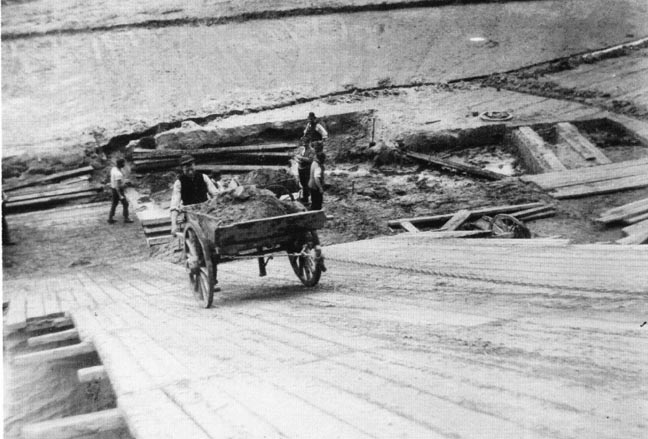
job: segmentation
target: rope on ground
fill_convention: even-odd
[[[441,277],[451,278],[474,281],[487,282],[529,287],[538,287],[552,289],[556,288],[575,291],[617,294],[645,294],[645,291],[637,291],[618,289],[612,289],[600,287],[587,287],[549,283],[533,282],[527,282],[515,280],[510,280],[492,277],[464,274],[448,271],[398,266],[398,265],[361,261],[350,259],[326,256],[326,260],[384,269],[391,269]]]

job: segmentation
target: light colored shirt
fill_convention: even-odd
[[[310,189],[319,190],[322,185],[323,174],[322,173],[322,168],[319,162],[315,161],[311,164],[309,184],[308,185]]]
[[[124,178],[123,174],[120,170],[120,169],[115,166],[111,170],[110,176],[110,180],[111,188],[116,189],[122,188],[124,185]]]
[[[181,183],[179,179],[177,179],[174,184],[173,188],[171,201],[170,208],[171,211],[175,210],[178,211],[182,205],[181,192]],[[208,193],[210,197],[215,196],[219,191],[215,186],[212,180],[205,174],[201,174],[206,184]]]
[[[328,137],[328,133],[320,123],[316,123],[315,129],[322,137],[322,139],[327,139]],[[303,135],[307,134],[310,123],[308,123],[304,131]]]

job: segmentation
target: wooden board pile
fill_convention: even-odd
[[[559,199],[574,198],[609,193],[624,190],[648,187],[648,158],[614,163],[610,164],[535,175],[522,176],[521,180],[534,183],[546,190],[555,198]]]
[[[616,242],[623,244],[641,244],[648,243],[648,197],[628,204],[604,211],[596,221],[607,225],[612,224],[625,224],[626,226],[622,230],[626,236]]]
[[[529,221],[555,215],[555,206],[538,202],[523,204],[489,207],[472,210],[463,210],[453,213],[412,218],[405,218],[394,220],[388,222],[389,227],[396,229],[401,228],[411,232],[419,232],[420,227],[430,228],[450,236],[485,236],[490,234],[490,223],[482,217],[487,216],[493,216],[499,214],[508,214],[521,221]],[[459,230],[460,228],[473,230]]]
[[[282,143],[266,144],[235,146],[226,146],[215,148],[205,148],[193,150],[149,149],[139,148],[133,149],[132,156],[135,171],[155,171],[171,169],[178,167],[180,157],[185,154],[190,154],[196,159],[196,169],[208,173],[213,172],[242,173],[257,169],[275,169],[287,166],[294,155],[296,144]]]
[[[72,200],[91,199],[104,189],[101,185],[95,185],[90,182],[90,174],[94,169],[90,166],[57,173],[2,188],[8,198],[5,204],[6,213],[41,209]]]

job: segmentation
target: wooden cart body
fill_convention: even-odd
[[[217,217],[187,208],[185,212],[187,221],[183,235],[185,240],[183,246],[192,290],[197,299],[207,308],[211,305],[217,279],[217,264],[241,258],[258,258],[260,277],[266,274],[265,268],[271,256],[266,259],[267,255],[286,252],[291,265],[298,278],[307,286],[315,286],[318,282],[322,271],[326,270],[324,266],[318,237],[316,231],[324,226],[327,217],[323,211],[311,211],[240,222],[223,226]]]
[[[240,222],[220,227],[221,222],[218,218],[207,214],[190,211],[186,211],[188,224],[195,224],[199,229],[213,251],[214,255],[225,257],[238,255],[247,250],[256,250],[260,248],[269,249],[288,244],[300,239],[305,232],[314,231],[322,228],[327,220],[323,211],[311,211]]]

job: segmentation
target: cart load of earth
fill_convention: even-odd
[[[316,230],[324,225],[325,217],[322,211],[307,212],[306,208],[294,199],[292,190],[296,188],[296,184],[292,187],[286,187],[287,179],[279,185],[273,183],[273,176],[260,173],[245,177],[244,182],[258,181],[266,187],[275,187],[274,191],[258,187],[254,184],[244,184],[219,193],[206,202],[185,207],[187,222],[182,236],[183,258],[189,277],[192,293],[203,307],[208,308],[212,305],[214,293],[221,290],[217,286],[217,266],[224,262],[240,259],[257,259],[260,276],[266,276],[266,264],[274,257],[285,253],[294,272],[304,285],[310,287],[315,286],[326,269]],[[279,198],[279,194],[286,192],[288,196]]]

